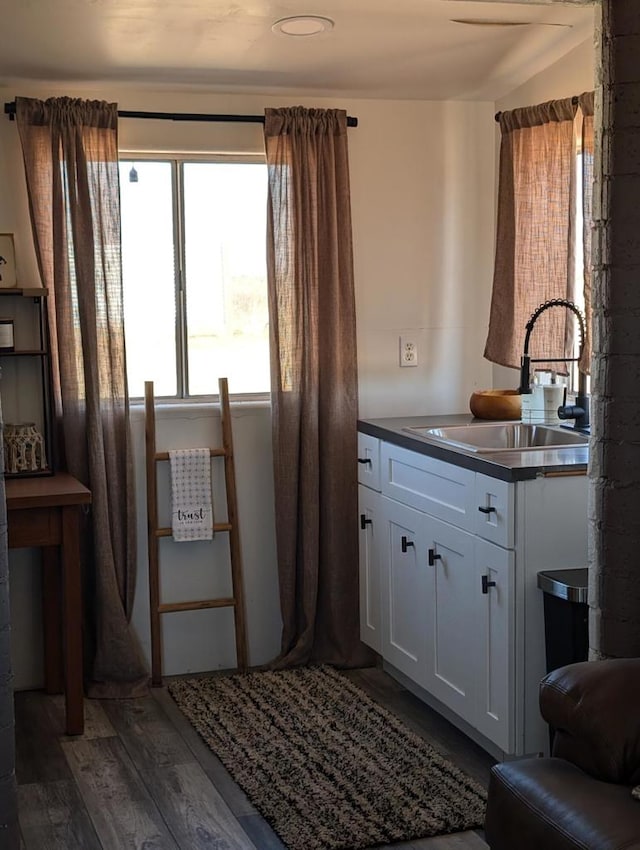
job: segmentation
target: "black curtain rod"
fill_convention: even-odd
[[[118,116],[122,118],[132,118],[179,121],[202,122],[252,123],[265,124],[265,115],[206,114],[198,113],[177,113],[118,110]],[[9,115],[11,121],[15,119],[16,106],[15,102],[5,102],[4,107],[5,114]],[[347,127],[358,127],[358,118],[347,116]]]
[[[579,103],[579,97],[575,96],[571,98],[571,101],[574,106],[575,105]],[[494,117],[497,123],[500,119],[502,112],[497,112]]]

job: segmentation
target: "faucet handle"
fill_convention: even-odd
[[[559,407],[557,412],[559,419],[563,420],[574,419],[574,428],[588,433],[588,429],[590,421],[589,410],[589,401],[588,396],[578,396],[576,400],[579,403],[572,405],[566,405],[566,387],[565,389],[565,403]]]
[[[520,381],[520,385],[517,391],[521,394],[527,394],[531,393],[530,380],[530,376],[531,362],[530,358],[526,353],[521,358]]]
[[[559,407],[557,411],[558,418],[563,420],[570,417],[570,413],[567,407],[567,386],[565,385],[564,387],[562,403]]]

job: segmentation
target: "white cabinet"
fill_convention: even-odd
[[[475,725],[479,732],[507,753],[515,753],[515,724],[513,715],[515,708],[515,553],[482,540],[475,539],[475,589],[480,604],[474,608],[477,616],[477,640],[472,648],[473,664],[477,677],[477,710],[475,716]]]
[[[421,685],[425,685],[425,671],[427,666],[426,609],[429,600],[428,575],[426,566],[427,543],[422,514],[411,508],[393,501],[383,496],[381,500],[380,523],[382,529],[381,536],[380,562],[382,611],[382,652],[383,658]]]
[[[379,566],[382,594],[383,658],[408,676],[443,705],[502,749],[513,740],[514,711],[512,694],[504,686],[511,682],[514,635],[514,554],[506,548],[514,542],[514,485],[386,442],[381,442],[381,521],[385,528]],[[403,537],[416,541],[409,552],[402,553],[399,547]]]
[[[364,435],[359,457],[371,458],[371,463],[360,464],[360,480],[376,486],[360,486],[360,611],[362,640],[380,653],[391,672],[397,671],[417,686],[416,692],[468,732],[476,733],[477,740],[497,755],[520,755],[541,751],[546,747],[546,731],[538,715],[537,684],[545,672],[542,596],[536,585],[537,571],[586,564],[587,481],[584,475],[538,476],[530,480],[509,482]]]
[[[382,495],[379,500],[377,525],[381,530],[377,538],[382,612],[382,642],[380,652],[385,660],[408,677],[449,709],[499,746],[510,739],[512,723],[505,701],[504,682],[511,681],[508,672],[513,620],[512,554],[461,529]]]
[[[383,529],[380,519],[380,493],[365,486],[359,485],[359,583],[360,639],[381,655],[382,647],[381,599],[379,564],[380,551],[382,547],[381,537]]]
[[[475,585],[474,558],[474,536],[447,523],[430,517],[426,517],[427,549],[426,567],[429,577],[427,615],[427,668],[424,687],[435,697],[458,715],[473,724],[475,717],[477,697],[475,684],[476,676],[472,648],[480,598]]]
[[[462,528],[473,530],[475,518],[474,472],[385,442],[380,442],[380,482],[383,495]]]
[[[513,548],[515,540],[515,486],[507,482],[476,472],[474,487],[474,515],[475,521],[474,532],[482,538],[503,547]]]
[[[380,491],[380,443],[378,439],[365,434],[358,433],[358,482],[374,490]]]
[[[361,640],[377,652],[382,653],[381,590],[380,585],[380,553],[383,527],[380,521],[380,452],[378,439],[365,434],[358,433],[358,487],[359,566],[359,587],[360,633]]]

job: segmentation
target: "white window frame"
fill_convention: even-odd
[[[165,404],[199,404],[219,401],[219,394],[215,392],[205,395],[187,394],[188,378],[187,321],[185,297],[185,282],[184,207],[183,174],[182,165],[195,162],[220,163],[253,163],[266,165],[265,155],[256,153],[207,153],[197,152],[180,153],[173,151],[138,151],[119,149],[118,154],[119,161],[144,162],[167,162],[171,164],[173,226],[175,255],[174,276],[176,312],[175,343],[176,349],[176,395],[157,397]],[[229,393],[230,400],[237,402],[254,402],[261,403],[270,402],[270,391],[252,393]],[[134,404],[144,403],[144,396],[131,396],[130,401]]]

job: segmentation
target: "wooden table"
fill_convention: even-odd
[[[10,478],[5,481],[9,548],[42,547],[43,577],[43,615],[45,686],[47,693],[65,693],[66,731],[69,735],[82,735],[84,728],[83,695],[82,602],[82,585],[79,532],[79,507],[91,503],[91,492],[67,472],[50,476],[29,478]]]

